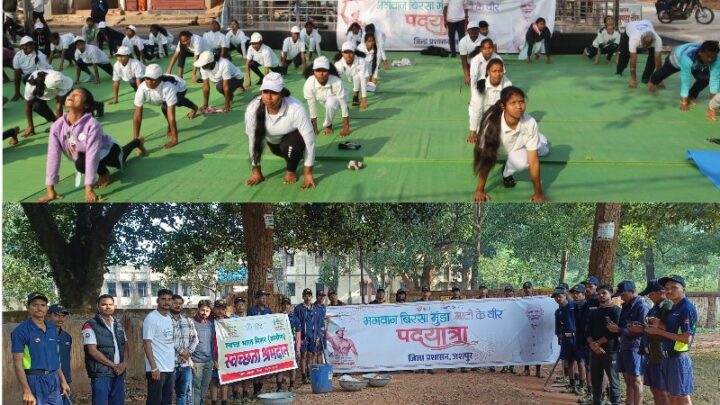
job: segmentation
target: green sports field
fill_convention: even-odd
[[[312,201],[316,202],[369,201],[472,201],[476,181],[471,170],[472,145],[466,144],[468,88],[463,86],[459,59],[422,56],[416,53],[389,53],[389,58],[409,57],[414,65],[382,72],[379,91],[369,96],[370,109],[362,112],[351,106],[352,132],[348,140],[362,144],[358,151],[338,150],[339,135],[317,136],[316,189],[300,190],[298,185],[282,185],[284,162],[266,150],[262,162],[267,181],[254,188],[244,185],[249,173],[248,148],[243,119],[246,104],[258,91],[258,85],[236,99],[231,113],[178,120],[181,144],[169,150],[164,150],[166,123],[158,107],[146,106],[142,130],[150,155],[130,158],[123,172],[113,172],[111,186],[99,192],[106,201],[219,201]],[[718,150],[718,146],[705,140],[720,135],[720,124],[704,120],[707,92],[702,93],[702,104],[685,114],[678,110],[679,75],[672,77],[656,97],[648,94],[645,88],[627,89],[627,79],[614,76],[614,66],[594,65],[578,56],[556,56],[553,64],[537,63],[529,66],[511,54],[506,58],[508,78],[529,93],[528,112],[538,120],[540,129],[552,143],[551,153],[542,159],[542,180],[547,197],[552,201],[719,201],[720,191],[686,159],[687,149]],[[45,162],[48,125],[36,114],[36,134],[14,147],[4,146],[4,201],[33,201],[44,194]],[[130,86],[122,85],[119,105],[106,105],[106,115],[101,120],[105,130],[122,144],[131,139],[132,95]],[[527,172],[516,176],[517,188],[503,189],[497,167],[491,176],[487,191],[495,201],[527,201],[533,191]],[[57,191],[65,196],[64,201],[83,201],[83,190],[74,186],[74,166],[64,159]],[[3,106],[3,128],[26,127],[22,101]],[[112,93],[111,79],[101,71],[102,85],[88,85],[98,99],[108,100]],[[300,99],[303,80],[300,72],[290,69],[286,85]],[[188,97],[200,105],[202,101],[201,84],[189,84]],[[344,168],[350,159],[363,160],[367,167],[359,172]],[[212,87],[211,104],[221,108],[223,98]],[[3,85],[4,95],[12,97],[12,84]],[[183,118],[187,110],[180,108],[178,116]],[[341,128],[339,115],[334,126]],[[74,78],[74,69],[65,71]]]

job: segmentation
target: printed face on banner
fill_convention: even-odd
[[[421,302],[393,305],[328,307],[327,313],[330,318],[326,353],[328,360],[338,372],[386,371],[412,369],[472,367],[514,364],[525,364],[531,360],[536,364],[552,364],[560,353],[554,334],[554,310],[556,306],[552,299],[545,297],[529,297],[525,298]]]
[[[338,8],[337,39],[339,45],[347,39],[347,31],[352,23],[356,22],[363,28],[372,22],[385,37],[381,39],[385,50],[417,50],[432,46],[449,48],[448,30],[443,17],[443,0],[339,0]],[[468,10],[468,20],[473,21],[488,21],[490,36],[496,40],[499,53],[517,53],[522,49],[528,28],[541,16],[546,20],[549,29],[553,31],[556,2],[551,0],[465,0],[465,6]]]

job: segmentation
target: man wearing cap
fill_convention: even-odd
[[[504,288],[504,297],[507,298],[511,298],[515,296],[514,290],[513,286],[508,284]],[[503,366],[500,372],[503,373],[508,373],[515,374],[514,365],[510,365],[512,366]],[[494,372],[494,368],[493,368],[489,371]]]
[[[291,29],[291,35],[285,38],[282,46],[280,66],[282,70],[282,74],[287,74],[289,66],[292,62],[294,64],[296,69],[302,64],[302,72],[306,72],[307,66],[305,55],[305,42],[300,40],[300,28],[294,25]]]
[[[234,298],[233,303],[233,313],[230,317],[230,318],[234,318],[245,317],[247,308],[246,307],[246,302],[244,298],[238,296]]]
[[[643,367],[645,363],[644,354],[641,349],[642,334],[630,331],[628,327],[633,324],[644,324],[648,309],[643,299],[638,296],[634,282],[628,280],[624,280],[618,284],[617,289],[613,297],[620,297],[623,303],[620,318],[617,324],[609,323],[608,328],[611,332],[619,334],[619,351],[618,358],[619,372],[623,373],[627,390],[626,405],[642,405],[642,376],[644,372]]]
[[[89,81],[99,85],[100,83],[100,79],[98,71],[98,67],[105,71],[108,75],[113,76],[113,68],[107,55],[96,46],[86,43],[84,38],[79,36],[74,39],[76,49],[75,52],[75,59],[77,63],[76,77],[75,82],[79,82],[81,71],[87,73],[90,77]],[[94,70],[94,74],[90,72],[88,65],[92,65]]]
[[[620,404],[620,386],[617,368],[618,335],[609,330],[608,325],[619,322],[621,309],[612,303],[613,286],[604,284],[597,287],[598,300],[600,305],[597,309],[590,311],[586,333],[586,340],[591,351],[591,378],[593,405],[601,405],[603,401],[603,377],[607,375],[609,395],[609,399],[612,404]]]
[[[376,292],[375,299],[372,301],[368,303],[370,304],[384,304],[385,302],[385,289],[381,287],[376,290]]]
[[[65,99],[72,89],[73,82],[72,79],[59,72],[52,70],[39,70],[32,73],[27,79],[24,90],[25,110],[27,126],[23,136],[29,136],[35,132],[33,112],[44,118],[47,122],[52,123],[62,116]],[[55,100],[55,111],[53,112],[48,105],[49,100]],[[44,86],[44,90],[41,94],[38,90]]]
[[[56,32],[50,33],[50,52],[48,58],[48,63],[51,64],[56,55],[60,58],[60,64],[58,68],[59,72],[63,70],[66,59],[71,67],[74,65],[74,53],[75,49],[74,42],[74,34],[72,33],[60,34]]]
[[[194,119],[198,111],[199,107],[185,96],[187,92],[186,82],[178,76],[168,74],[164,75],[161,67],[155,63],[145,67],[144,80],[136,90],[134,101],[135,111],[133,117],[133,139],[139,138],[143,114],[143,104],[147,103],[161,106],[161,110],[168,123],[167,136],[171,139],[164,144],[164,148],[171,148],[179,142],[176,115],[176,106],[183,106],[192,110],[186,117],[190,120]]]
[[[478,287],[478,296],[475,298],[480,299],[484,299],[489,298],[488,294],[488,290],[487,286],[483,283],[481,283]]]
[[[569,290],[575,304],[575,317],[576,321],[575,358],[577,364],[579,384],[576,393],[582,398],[587,393],[589,396],[589,390],[585,392],[585,386],[587,386],[589,378],[589,349],[587,345],[585,332],[587,325],[589,314],[589,305],[585,297],[585,287],[581,284],[577,284]]]
[[[331,288],[328,293],[328,299],[329,301],[328,306],[342,306],[346,305],[345,303],[338,299],[336,290]]]
[[[143,323],[143,341],[145,357],[145,367],[148,390],[146,405],[160,405],[170,404],[172,399],[174,380],[175,350],[174,345],[174,331],[172,319],[169,312],[172,305],[172,299],[173,293],[167,289],[160,289],[157,295],[157,308],[146,316]]]
[[[245,380],[232,384],[233,401],[236,402],[243,400],[249,397],[249,393],[251,386],[251,382],[250,378]],[[245,298],[240,297],[235,297],[233,300],[233,312],[230,316],[230,318],[239,318],[247,316],[246,311],[247,311]]]
[[[98,30],[97,37],[98,47],[102,50],[104,47],[104,43],[107,42],[108,44],[108,49],[111,55],[115,53],[118,47],[122,45],[125,35],[121,32],[109,27],[105,21],[98,22]]]
[[[353,93],[352,106],[358,106],[362,110],[367,109],[367,84],[370,74],[370,68],[365,59],[360,57],[355,54],[355,48],[351,42],[344,42],[341,47],[341,59],[335,62],[335,66],[340,76],[344,76],[353,85]]]
[[[107,0],[91,0],[91,17],[96,23],[105,22],[105,17],[109,9],[107,4]]]
[[[523,289],[523,297],[531,297],[534,295],[532,282],[529,281],[524,282],[522,287]],[[524,365],[524,371],[523,376],[530,376],[530,365]],[[538,363],[535,367],[536,376],[541,376],[541,367]],[[461,58],[463,55],[463,49],[461,44],[460,50]],[[466,36],[462,38],[465,40],[470,36]],[[470,30],[468,27],[468,34],[470,34]]]
[[[85,354],[85,366],[91,383],[92,403],[100,405],[120,405],[125,403],[125,373],[129,356],[129,347],[127,343],[127,337],[120,321],[114,318],[115,305],[114,298],[106,293],[97,298],[97,313],[93,318],[86,321],[82,328],[83,343]]]
[[[300,342],[298,337],[301,326],[299,320],[293,311],[291,303],[289,299],[284,296],[281,301],[281,312],[288,315],[293,341],[293,346],[295,351],[296,359],[300,359]],[[296,378],[295,369],[277,374],[277,386],[276,388],[277,392],[283,391],[283,386],[286,376],[289,383],[288,390],[292,392],[295,388],[295,380]]]
[[[129,84],[136,93],[138,89],[138,87],[143,83],[146,66],[141,62],[136,59],[130,58],[131,52],[130,48],[122,45],[115,54],[117,59],[113,67],[113,98],[108,104],[117,104],[120,82],[121,80]]]
[[[216,19],[212,19],[210,30],[205,32],[202,36],[211,51],[216,58],[224,57],[225,59],[228,52],[227,50],[229,47],[226,36],[221,30],[220,23]]]
[[[61,405],[63,401],[60,395],[70,395],[70,388],[66,381],[61,368],[59,352],[59,341],[56,326],[45,319],[48,308],[48,298],[42,293],[30,293],[27,299],[27,307],[30,318],[17,326],[11,333],[11,347],[14,370],[23,393],[23,403],[33,405]]]
[[[566,290],[558,287],[551,296],[558,304],[558,308],[555,313],[555,333],[558,338],[558,343],[560,346],[560,359],[563,360],[565,375],[569,376],[570,382],[569,388],[575,392],[577,386],[574,374],[576,335],[575,302],[567,300]]]
[[[643,384],[649,386],[653,396],[654,403],[662,405],[670,404],[670,400],[662,369],[663,355],[662,347],[663,341],[663,337],[656,335],[648,335],[645,331],[644,322],[642,325],[638,324],[629,325],[628,327],[632,333],[644,333],[643,340],[641,347],[644,351],[646,355]],[[666,298],[664,289],[659,283],[657,279],[652,279],[647,282],[646,288],[640,294],[640,296],[647,296],[653,303],[653,307],[647,312],[647,319],[656,319],[663,324],[667,322],[667,317],[672,308],[672,302]]]
[[[663,357],[662,370],[671,403],[682,404],[691,404],[691,395],[694,390],[694,378],[692,361],[688,353],[692,344],[695,333],[696,323],[698,318],[696,308],[685,295],[686,284],[682,276],[676,275],[671,275],[658,279],[659,284],[664,287],[666,296],[673,304],[664,324],[658,318],[650,318],[645,331],[648,335],[663,337],[662,352]]]
[[[175,353],[175,366],[174,385],[177,405],[187,405],[191,399],[192,387],[192,370],[193,366],[191,356],[200,341],[193,321],[189,318],[182,314],[184,301],[183,297],[175,293],[172,298],[172,306],[170,311],[173,327],[173,333]]]
[[[588,302],[590,310],[595,309],[599,307],[599,300],[597,290],[599,284],[599,280],[594,276],[590,276],[582,283],[586,289],[585,297]]]
[[[421,289],[421,297],[415,302],[430,302],[431,300],[431,291],[429,286],[422,286]],[[427,372],[431,374],[435,374],[435,371],[432,369],[427,369],[425,370],[416,370],[416,373],[420,373]]]
[[[312,20],[308,20],[305,24],[305,28],[301,31],[300,36],[300,40],[304,42],[305,45],[305,49],[308,53],[307,60],[313,60],[314,57],[318,57],[322,55],[320,45],[322,39]]]
[[[192,362],[194,367],[193,372],[193,405],[204,405],[214,365],[213,350],[214,323],[209,319],[212,310],[210,300],[199,300],[197,311],[193,319],[198,338],[198,343],[191,355]]]
[[[35,44],[32,38],[28,36],[23,36],[20,41],[20,45],[21,51],[15,53],[12,61],[12,65],[14,72],[14,87],[15,93],[11,101],[16,101],[21,98],[20,89],[20,83],[22,78],[23,83],[27,82],[28,77],[34,72],[38,70],[53,70],[52,66],[47,61],[46,55],[35,48]]]
[[[200,109],[202,111],[207,109],[209,104],[210,82],[214,84],[217,91],[224,95],[224,100],[223,113],[231,110],[235,91],[238,90],[242,93],[244,91],[243,82],[243,75],[240,69],[227,59],[220,57],[217,61],[211,51],[203,51],[193,65],[196,68],[200,68],[201,77],[203,84],[203,104]]]
[[[315,135],[309,115],[300,101],[289,95],[289,91],[285,87],[284,79],[279,73],[271,72],[263,80],[261,87],[262,96],[254,98],[248,105],[245,114],[245,131],[248,137],[248,143],[252,172],[246,183],[250,186],[254,186],[265,180],[261,168],[261,158],[265,142],[273,154],[282,158],[285,162],[284,184],[292,184],[298,181],[296,172],[301,160],[304,159],[303,172],[303,183],[299,188],[306,189],[316,187],[313,175],[313,170],[315,155]],[[264,120],[264,125],[257,125],[260,120]]]
[[[32,36],[33,40],[36,45],[37,49],[42,50],[45,55],[49,55],[51,51],[51,42],[50,37],[51,33],[47,25],[41,22],[37,22],[34,26],[34,30],[29,34]]]
[[[213,365],[212,376],[210,386],[211,405],[218,405],[218,390],[220,395],[220,404],[227,405],[229,385],[220,385],[219,370],[219,352],[217,342],[217,337],[214,326],[215,322],[228,318],[227,313],[227,302],[223,299],[216,299],[213,305],[211,319],[213,323],[212,348],[213,348]]]
[[[270,71],[280,73],[282,70],[279,64],[279,60],[277,56],[271,48],[263,43],[263,38],[260,33],[256,32],[251,35],[249,48],[246,56],[245,71],[245,87],[249,88],[252,84],[251,70],[258,76],[258,85],[263,84],[263,79]],[[260,67],[264,67],[261,72]]]
[[[146,62],[146,52],[145,47],[142,39],[136,33],[137,28],[133,25],[129,25],[126,29],[126,34],[121,43],[121,47],[125,47],[135,54],[135,57],[140,59],[144,65]]]
[[[72,383],[71,372],[71,361],[72,339],[71,335],[66,331],[63,328],[66,316],[70,315],[69,310],[58,304],[54,304],[50,306],[48,313],[50,321],[54,324],[57,329],[59,345],[60,364],[67,383],[68,385]]]
[[[303,378],[303,383],[309,383],[309,369],[312,364],[318,364],[318,353],[321,357],[324,346],[325,330],[325,311],[324,307],[312,304],[312,299],[313,295],[311,289],[307,288],[302,292],[303,303],[299,305],[295,306],[294,312],[300,322],[300,329],[302,365],[301,370]]]
[[[467,26],[467,35],[463,36],[458,43],[459,53],[461,57],[461,64],[465,77],[465,85],[470,86],[470,67],[468,61],[468,54],[474,50],[478,46],[479,46],[484,37],[479,35],[479,28],[478,21],[470,21]]]
[[[347,91],[342,81],[337,74],[336,70],[330,68],[330,62],[325,56],[320,56],[313,61],[313,75],[309,76],[304,84],[303,95],[307,102],[313,127],[316,134],[320,133],[317,123],[317,102],[323,103],[325,108],[325,118],[323,124],[323,133],[328,135],[333,133],[333,121],[338,109],[340,109],[343,122],[343,129],[340,134],[341,137],[349,135],[350,131],[349,110],[347,103]]]
[[[178,63],[178,76],[182,78],[183,76],[186,58],[189,56],[193,57],[195,62],[204,51],[210,50],[209,46],[203,37],[197,34],[193,34],[189,31],[183,31],[179,33],[178,43],[175,52],[166,70],[166,74],[170,74],[176,62]],[[197,77],[197,68],[193,65],[191,82],[201,82]]]

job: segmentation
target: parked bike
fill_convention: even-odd
[[[676,20],[688,20],[694,13],[696,21],[701,24],[710,24],[714,19],[714,12],[712,9],[703,6],[700,0],[692,0],[683,8],[668,7],[668,3],[662,0],[658,0],[655,4],[658,18],[661,23],[670,23]]]

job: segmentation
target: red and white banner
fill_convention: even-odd
[[[430,46],[435,46],[449,48],[448,30],[443,20],[443,0],[338,0],[337,40],[339,45],[345,41],[348,28],[353,22],[357,22],[363,29],[367,24],[372,23],[385,35],[384,50],[420,50]],[[489,22],[490,32],[497,40],[499,53],[517,53],[522,49],[527,28],[539,17],[543,16],[552,32],[554,25],[556,4],[554,0],[465,0],[465,6],[468,10],[470,20]]]
[[[559,355],[559,347],[554,332],[554,313],[558,305],[549,297],[530,297],[475,300],[457,300],[378,305],[356,305],[326,308],[330,323],[327,333],[326,358],[337,373],[493,366],[532,364],[553,364]]]
[[[272,314],[259,316],[223,319],[215,322],[215,328],[217,337],[219,374],[221,384],[226,384],[264,375],[290,370],[297,368],[293,343],[293,337],[287,314]]]

